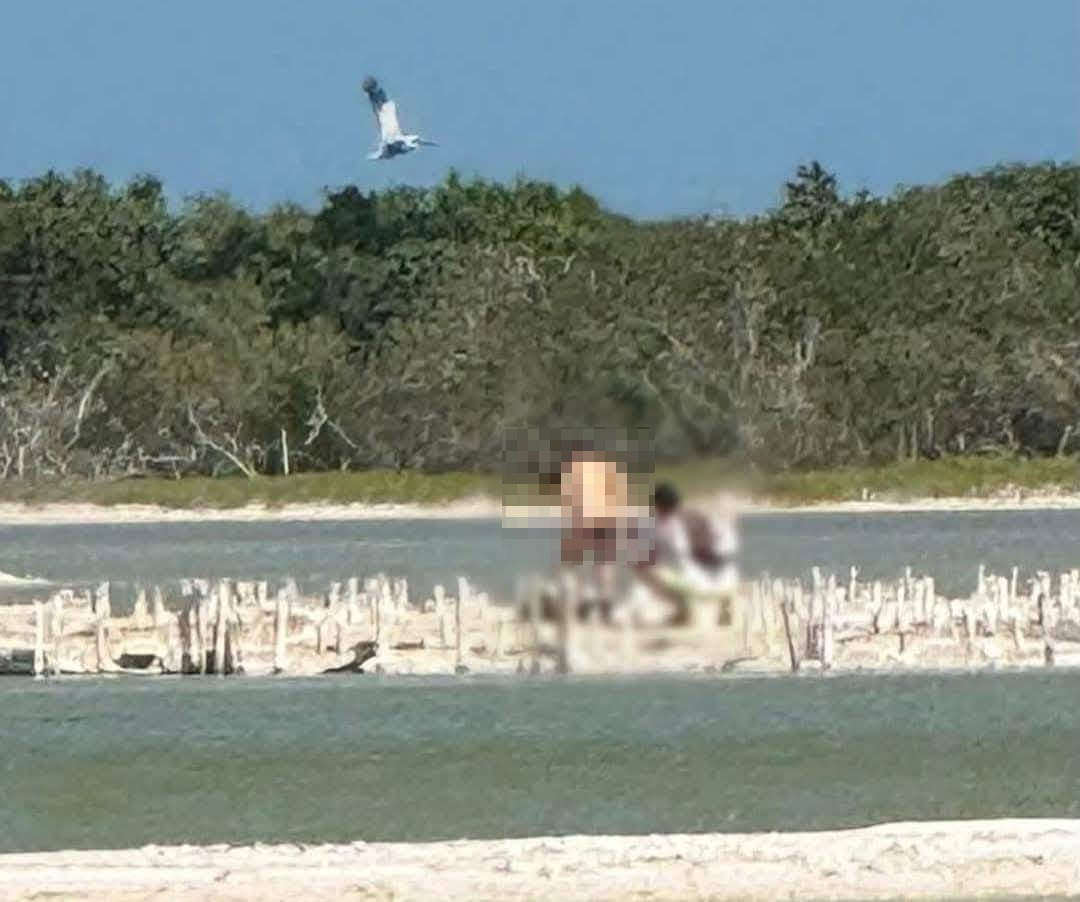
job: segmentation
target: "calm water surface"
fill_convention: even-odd
[[[541,833],[801,829],[853,826],[885,820],[1014,816],[1080,817],[1080,675],[1052,672],[1002,675],[614,681],[381,681],[377,677],[313,680],[0,681],[0,850],[130,846],[149,842],[406,840],[533,835]],[[0,527],[0,570],[69,582],[111,580],[122,594],[136,582],[168,582],[195,575],[277,579],[289,575],[314,588],[336,579],[382,571],[409,578],[416,593],[463,574],[498,594],[509,590],[515,573],[551,564],[554,537],[544,530],[503,529],[498,522],[383,521],[379,522]],[[935,576],[945,591],[967,591],[979,560],[996,568],[1057,569],[1078,563],[1079,512],[911,513],[863,515],[774,515],[746,519],[746,573],[802,574],[815,564],[840,573],[854,563],[867,578],[895,576],[907,565]]]
[[[1032,674],[697,680],[560,680],[382,682],[370,676],[333,680],[224,680],[0,681],[0,850],[130,846],[151,842],[413,840],[571,833],[627,833],[839,828],[889,820],[1018,816],[1080,817],[1080,676],[1052,672]]]
[[[503,528],[499,521],[460,522],[417,520],[373,522],[217,523],[67,526],[0,526],[0,571],[22,576],[28,574],[63,582],[110,580],[121,590],[137,581],[165,583],[192,576],[278,579],[292,575],[305,587],[324,589],[330,580],[384,572],[409,578],[415,593],[428,594],[436,581],[449,585],[461,574],[501,597],[510,592],[517,572],[551,566],[556,542],[549,529]],[[869,579],[899,576],[906,564],[937,579],[942,591],[969,592],[980,560],[995,568],[1056,569],[1080,564],[1080,511],[1029,512],[908,512],[881,514],[808,514],[753,516],[744,520],[745,572],[751,575],[764,571],[783,576],[799,576],[815,565],[844,575],[853,564]]]

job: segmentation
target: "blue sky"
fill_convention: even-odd
[[[163,179],[173,197],[220,189],[258,210],[283,199],[316,204],[324,187],[437,183],[452,166],[466,174],[506,180],[519,173],[564,184],[580,183],[613,209],[639,216],[755,212],[776,203],[780,186],[800,162],[816,158],[838,174],[843,189],[883,191],[1005,161],[1076,160],[1080,157],[1080,7],[1078,0],[438,0],[100,0],[4,0],[0,50],[0,177],[19,180],[53,168],[94,167],[116,181],[147,171]],[[375,142],[374,120],[358,85],[368,72],[378,75],[399,105],[403,126],[438,140],[442,146],[378,164],[364,158]]]

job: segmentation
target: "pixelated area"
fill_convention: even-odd
[[[505,505],[522,509],[523,516],[513,518],[514,522],[528,522],[546,518],[529,507],[562,507],[567,500],[568,478],[575,458],[590,458],[593,465],[583,468],[581,483],[578,487],[582,501],[591,507],[611,508],[618,506],[642,507],[646,505],[654,467],[653,437],[649,431],[598,427],[573,429],[565,427],[545,429],[537,427],[519,427],[505,430],[503,450],[503,497]],[[603,486],[599,484],[601,472],[611,476]]]

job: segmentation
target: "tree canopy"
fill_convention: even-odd
[[[498,469],[508,428],[557,429],[599,425],[648,433],[661,461],[728,455],[770,467],[817,466],[997,450],[1035,454],[1068,453],[1080,447],[1080,165],[1003,166],[933,186],[902,188],[889,197],[841,194],[837,178],[815,162],[798,169],[775,209],[757,217],[636,222],[604,210],[588,193],[523,179],[507,185],[449,177],[436,188],[365,192],[353,185],[327,193],[316,211],[285,204],[257,216],[221,195],[196,197],[170,212],[159,181],[145,176],[115,187],[94,172],[50,173],[17,185],[0,183],[0,477],[281,472],[284,435],[293,471],[370,468]]]

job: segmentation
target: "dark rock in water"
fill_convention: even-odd
[[[353,648],[354,655],[357,663],[361,664],[375,657],[378,652],[378,643],[374,641],[363,641],[356,644]]]
[[[376,656],[378,651],[378,644],[373,641],[361,641],[353,647],[354,659],[342,665],[324,670],[324,674],[345,673],[364,674],[363,664]]]
[[[123,653],[116,659],[116,663],[121,667],[125,669],[138,670],[148,670],[156,664],[160,664],[159,656],[154,654],[135,654]]]
[[[29,648],[14,648],[0,647],[0,675],[33,675],[34,650]]]
[[[469,669],[466,665],[462,664],[458,664],[455,668],[455,675],[464,675],[469,673]]]

